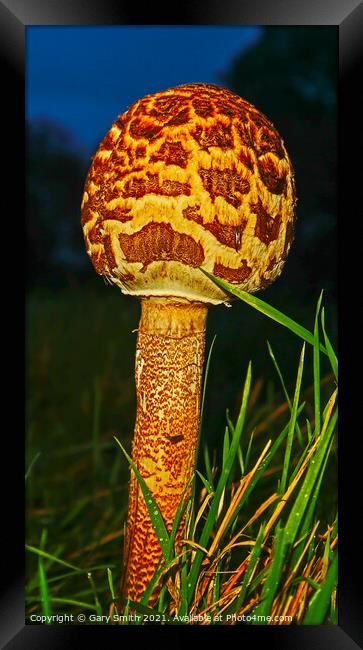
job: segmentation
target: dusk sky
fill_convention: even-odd
[[[92,155],[114,119],[126,110],[130,104],[144,95],[187,82],[206,82],[223,84],[220,76],[228,67],[236,56],[259,38],[261,31],[260,27],[166,26],[91,26],[39,27],[26,28],[26,113],[28,119],[44,118],[54,120],[72,132],[84,153]]]

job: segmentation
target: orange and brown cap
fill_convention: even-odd
[[[95,155],[86,180],[82,204],[82,222],[87,251],[97,272],[120,287],[123,292],[143,296],[171,296],[217,304],[228,300],[228,296],[200,271],[200,267],[251,293],[266,286],[280,274],[293,238],[295,192],[292,166],[282,140],[275,128],[255,107],[228,90],[215,85],[191,83],[149,95],[134,103],[112,126]]]

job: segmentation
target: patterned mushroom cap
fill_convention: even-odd
[[[133,104],[113,124],[94,157],[86,179],[82,203],[82,223],[87,251],[97,272],[129,294],[145,296],[173,296],[215,304],[228,301],[228,296],[201,272],[200,267],[248,292],[253,292],[271,283],[281,272],[293,238],[295,194],[293,169],[281,137],[268,119],[252,105],[227,89],[211,84],[191,83],[146,96]]]

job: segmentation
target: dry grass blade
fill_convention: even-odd
[[[332,411],[336,400],[337,390],[335,390],[328,403],[323,426],[321,432],[316,438],[313,444],[309,450],[299,470],[296,474],[293,480],[283,495],[269,521],[267,522],[265,532],[265,541],[267,538],[268,534],[280,515],[287,502],[303,475],[309,464],[310,460],[317,448],[321,439],[324,434],[329,422]]]
[[[314,537],[320,522],[318,520],[314,526],[308,538],[299,558],[297,562],[290,573],[286,581],[284,586],[284,590],[287,590],[291,583],[297,573],[297,571],[301,564],[304,557],[307,552],[310,545]]]
[[[211,493],[206,495],[206,496],[199,509],[195,519],[192,535],[191,534],[192,539],[194,539],[196,531],[197,526],[209,502],[212,498],[213,498],[214,494],[213,492]]]
[[[239,503],[251,481],[266,455],[271,445],[271,439],[265,446],[256,463],[252,470],[247,475],[241,479],[240,484],[234,495],[223,519],[209,549],[208,555],[212,555],[218,545],[230,522],[234,515]]]
[[[289,615],[293,617],[293,618],[296,623],[300,623],[303,617],[306,607],[306,603],[308,596],[311,592],[312,588],[308,581],[306,580],[302,582],[302,588],[299,599],[295,603],[296,610],[294,611],[293,606],[289,612]],[[315,556],[313,556],[307,566],[303,574],[303,578],[309,578],[309,575],[316,559]]]
[[[286,618],[291,615],[288,613],[292,604],[295,600],[295,594],[289,594],[289,589],[295,577],[304,557],[307,552],[318,527],[319,523],[317,520],[309,536],[298,560],[286,580],[280,591],[275,603],[274,615],[284,617],[286,621],[280,621],[280,624],[286,624],[288,619]],[[301,592],[301,583],[298,584],[297,591]]]
[[[241,530],[241,532],[243,531],[252,525],[263,513],[271,504],[279,498],[279,496],[276,492],[269,497],[263,503],[256,511],[254,514],[243,527]]]
[[[182,542],[183,543],[189,546],[193,549],[196,550],[200,550],[207,555],[208,555],[208,550],[197,543],[191,540],[185,539],[183,539]]]
[[[208,606],[199,613],[203,616],[208,613],[213,611],[213,610],[218,608],[219,606],[225,604],[225,609],[236,596],[238,594],[239,588],[237,587],[234,591],[229,594],[225,595],[222,595],[219,599]]]
[[[249,559],[248,555],[241,563],[237,569],[235,570],[233,575],[228,582],[224,585],[223,594],[228,594],[237,581],[241,578],[245,571],[248,564]]]

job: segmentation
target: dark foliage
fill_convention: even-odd
[[[27,125],[27,146],[26,167],[27,177],[26,192],[27,224],[27,275],[29,284],[49,284],[62,275],[81,271],[87,262],[83,253],[83,239],[79,221],[79,214],[83,183],[88,163],[77,152],[76,143],[70,133],[58,124],[47,120],[38,120]]]
[[[289,258],[289,282],[300,290],[304,287],[307,292],[323,287],[331,292],[335,292],[336,280],[337,137],[337,108],[338,34],[334,27],[265,27],[261,39],[234,61],[230,69],[221,78],[221,82],[252,103],[269,117],[283,137],[295,169],[298,200],[297,209],[296,243]]]

